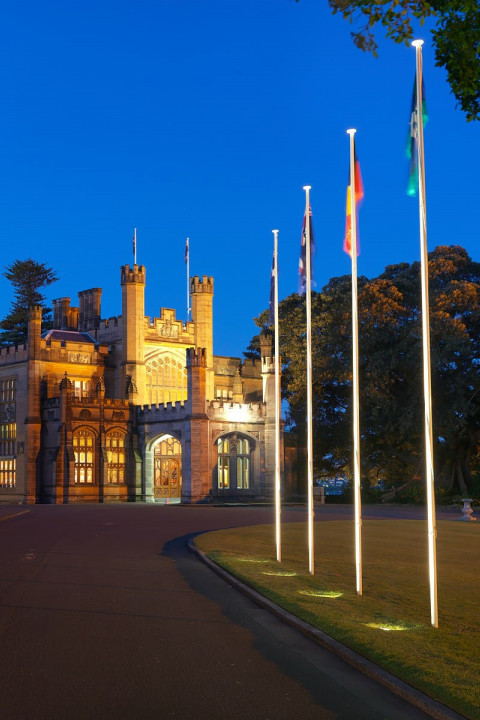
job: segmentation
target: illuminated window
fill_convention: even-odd
[[[73,380],[72,383],[73,384],[74,396],[79,399],[83,399],[89,397],[90,386],[90,382],[82,380]]]
[[[125,483],[125,434],[119,431],[110,431],[106,436],[107,463],[107,483]]]
[[[229,458],[230,445],[229,440],[220,438],[218,442],[218,489],[228,489],[230,486],[230,456]]]
[[[82,429],[75,431],[73,438],[73,443],[75,460],[74,475],[74,482],[77,484],[92,484],[94,481],[94,460],[95,438],[92,432],[86,429]]]
[[[0,458],[2,458],[0,469],[0,487],[15,487],[16,465],[15,459],[16,455],[16,378],[7,378],[0,380]]]
[[[12,459],[0,459],[0,488],[10,488],[15,487],[16,481],[16,461],[13,457]]]
[[[251,456],[252,446],[250,440],[241,435],[234,434],[227,437],[222,437],[217,440],[217,447],[218,459],[217,463],[218,475],[218,489],[228,489],[233,488],[245,490],[250,488],[251,480]]]
[[[187,396],[187,377],[185,365],[173,358],[165,354],[159,357],[156,357],[146,362],[146,375],[147,399],[150,404],[156,404],[170,402],[182,402],[186,400]]]

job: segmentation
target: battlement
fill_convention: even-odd
[[[121,266],[121,286],[131,283],[140,284],[145,285],[146,281],[146,271],[143,265],[138,266],[137,264],[134,264],[132,268],[128,265]]]
[[[96,336],[100,342],[107,343],[113,342],[121,340],[122,324],[122,316],[120,315],[119,317],[115,316],[107,319],[100,320],[96,334]]]
[[[139,423],[149,423],[176,420],[184,420],[187,412],[187,404],[183,402],[168,402],[168,403],[157,405],[145,405],[137,407],[137,419]]]
[[[127,399],[111,398],[105,398],[104,402],[104,406],[107,407],[122,407],[126,409],[128,408],[130,403]]]
[[[187,348],[187,368],[192,367],[206,367],[207,356],[206,355],[206,348]]]
[[[103,356],[108,355],[108,347],[105,345],[94,344],[86,342],[82,343],[72,341],[56,339],[47,339],[42,341],[39,354],[39,359],[50,362],[54,361],[85,365],[90,365],[103,364]]]
[[[262,374],[268,374],[275,373],[275,364],[273,356],[262,356],[261,360],[262,364],[262,371],[261,369]]]
[[[266,416],[266,407],[265,403],[234,403],[230,401],[214,400],[212,401],[207,401],[207,414],[210,420],[218,420],[236,423],[245,423],[262,421]]]
[[[200,293],[208,293],[213,295],[214,287],[214,281],[213,277],[207,276],[205,274],[201,280],[198,275],[190,278],[190,291],[192,295]]]
[[[28,356],[27,344],[23,344],[16,346],[7,346],[0,348],[0,365],[7,365],[15,363],[22,362],[27,360]]]

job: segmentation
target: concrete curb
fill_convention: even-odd
[[[19,512],[7,515],[1,516],[0,518],[0,522],[3,522],[10,519],[21,516],[30,512],[29,508],[28,510],[24,510]]]
[[[195,546],[193,536],[188,541],[189,550],[195,554],[209,567],[229,584],[247,596],[260,606],[268,610],[279,618],[328,650],[332,652],[367,676],[385,687],[398,696],[436,720],[465,720],[465,716],[459,714],[389,673],[328,635],[288,612],[230,574],[214,562]]]

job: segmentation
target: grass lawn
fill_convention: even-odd
[[[480,523],[441,521],[437,523],[437,549],[439,628],[431,628],[427,557],[427,529],[425,521],[384,519],[363,521],[363,596],[356,596],[352,521],[323,521],[315,523],[315,576],[309,576],[306,523],[285,523],[282,528],[282,564],[276,562],[274,527],[265,525],[212,532],[195,538],[196,545],[214,561],[276,603],[345,644],[405,681],[470,718],[480,719]]]

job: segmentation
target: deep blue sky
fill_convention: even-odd
[[[406,197],[407,165],[405,147],[415,63],[415,49],[381,40],[379,59],[353,48],[348,23],[332,15],[325,0],[116,0],[4,0],[1,13],[0,76],[2,95],[0,122],[0,202],[3,268],[17,259],[33,258],[55,268],[61,278],[48,292],[48,299],[69,295],[76,306],[78,290],[103,286],[102,316],[121,314],[120,265],[132,262],[132,233],[138,227],[138,261],[147,267],[146,314],[158,315],[160,306],[176,308],[178,318],[186,319],[185,237],[190,236],[192,274],[215,276],[214,341],[216,354],[241,355],[256,330],[252,318],[268,305],[273,228],[279,228],[280,298],[296,291],[300,235],[304,206],[303,185],[310,184],[316,243],[316,281],[319,288],[331,277],[350,273],[350,258],[342,252],[348,163],[348,127],[357,127],[357,146],[366,194],[360,214],[361,248],[358,273],[375,277],[388,264],[419,259],[418,200]],[[425,132],[428,233],[428,247],[454,243],[465,246],[473,258],[480,261],[478,216],[479,198],[480,123],[468,124],[450,92],[444,71],[434,67],[429,31],[424,28],[424,73],[430,121]],[[12,298],[9,282],[0,278],[0,316],[5,316]]]

